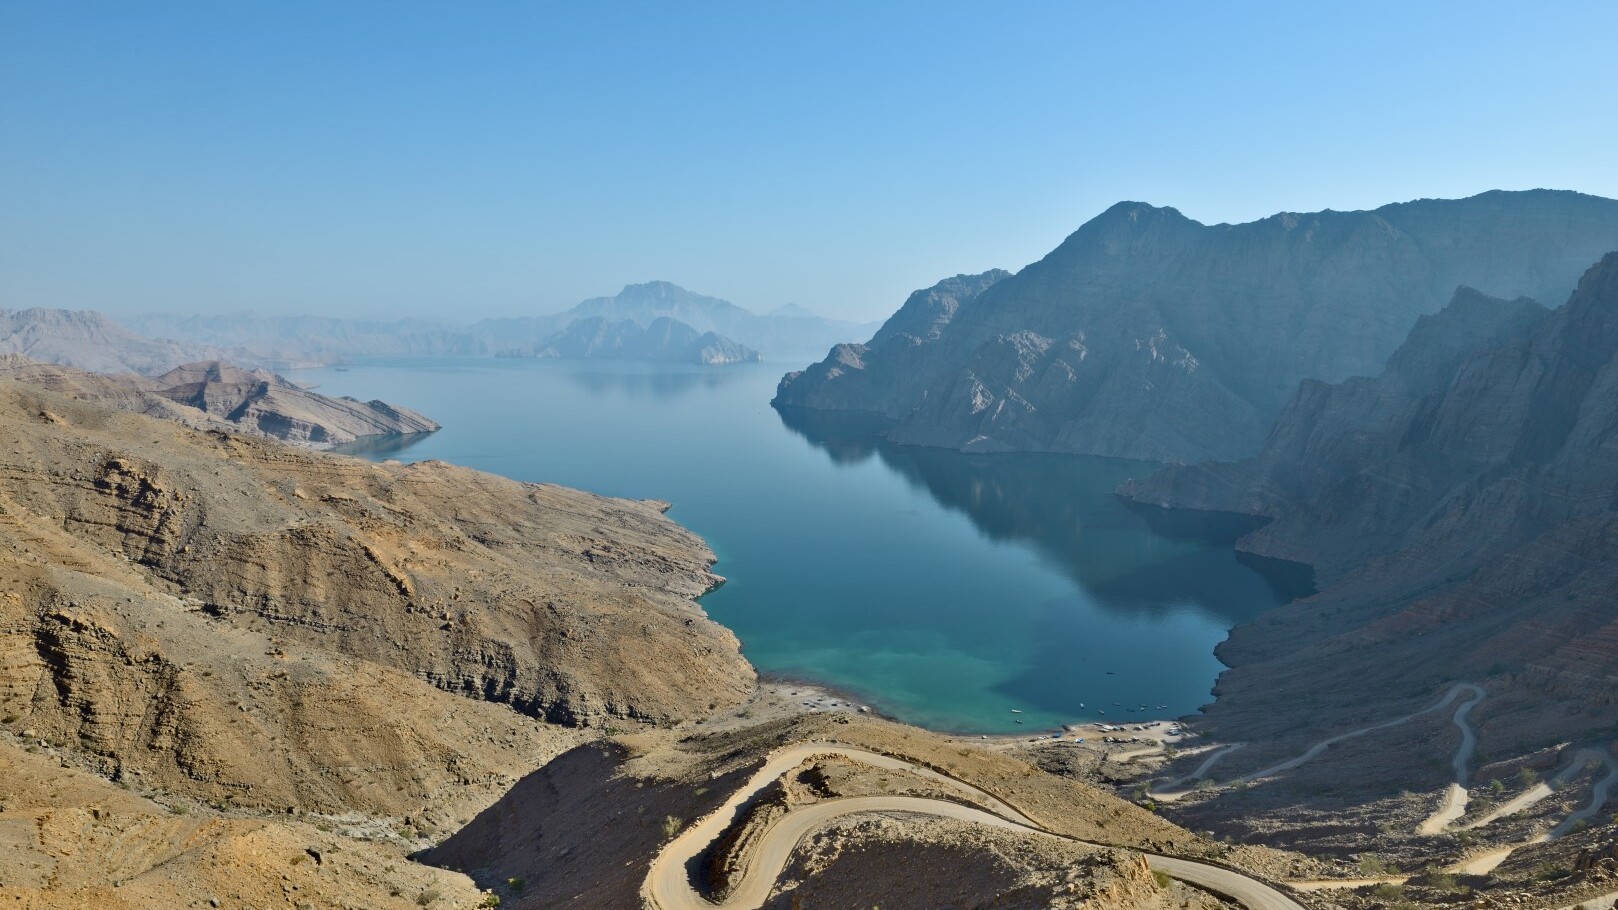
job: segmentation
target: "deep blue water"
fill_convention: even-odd
[[[729,582],[701,601],[712,617],[737,632],[747,657],[762,671],[836,685],[899,719],[938,729],[978,732],[1029,730],[1085,719],[1123,720],[1186,714],[1205,704],[1220,666],[1211,652],[1230,627],[1284,601],[1290,583],[1238,561],[1229,544],[1236,530],[1222,522],[1134,510],[1111,495],[1118,483],[1153,466],[1107,459],[1041,455],[974,455],[880,444],[860,422],[777,413],[768,404],[784,364],[700,367],[544,360],[370,360],[345,369],[294,373],[327,393],[382,398],[420,410],[445,426],[426,438],[359,447],[366,457],[445,460],[527,481],[555,482],[611,495],[670,500],[671,516],[708,539]]]

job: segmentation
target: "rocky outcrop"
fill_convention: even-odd
[[[712,332],[700,332],[691,326],[666,317],[655,318],[644,327],[632,320],[612,321],[600,316],[578,319],[559,332],[527,350],[520,348],[500,351],[505,356],[532,356],[571,359],[617,359],[674,362],[715,365],[761,361],[760,353]]]
[[[1443,679],[1484,679],[1491,694],[1483,748],[1530,746],[1592,734],[1618,717],[1618,498],[1618,253],[1590,268],[1567,303],[1551,313],[1528,301],[1505,302],[1463,291],[1445,312],[1421,321],[1379,378],[1303,384],[1283,413],[1261,454],[1247,462],[1174,468],[1123,490],[1142,503],[1247,512],[1273,519],[1238,544],[1250,552],[1313,563],[1323,592],[1260,623],[1237,628],[1219,653],[1234,668],[1221,678],[1212,717],[1262,730],[1280,702],[1312,705],[1316,711],[1374,692],[1389,697],[1429,691]],[[1578,711],[1548,710],[1547,705],[1578,703]]]
[[[437,431],[439,425],[416,412],[377,400],[368,402],[324,396],[267,371],[242,369],[219,360],[185,365],[152,379],[131,374],[104,375],[33,361],[15,354],[0,356],[0,377],[33,384],[79,400],[94,401],[114,408],[177,421],[195,428],[258,435],[313,448],[327,448],[367,437],[407,435]]]
[[[32,360],[103,373],[155,374],[189,362],[219,357],[223,352],[206,344],[173,341],[143,337],[111,322],[97,312],[34,308],[23,310],[0,310],[0,354],[19,354]]]
[[[1439,310],[1461,284],[1504,298],[1564,299],[1587,264],[1618,245],[1618,202],[1569,192],[1490,192],[1463,200],[1423,200],[1359,212],[1288,213],[1241,225],[1202,225],[1171,209],[1122,202],[1079,229],[1047,257],[1013,275],[954,279],[914,296],[867,345],[839,345],[821,364],[784,380],[775,401],[779,406],[869,411],[890,421],[893,441],[976,451],[1040,450],[1181,462],[1248,457],[1261,448],[1266,430],[1301,379],[1333,382],[1378,371],[1421,315]]]
[[[154,391],[158,395],[273,438],[301,444],[336,445],[371,436],[427,433],[441,429],[439,424],[411,410],[375,399],[366,403],[350,397],[332,398],[312,391],[268,371],[243,369],[218,361],[187,364],[154,379]]]

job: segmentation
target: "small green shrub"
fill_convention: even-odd
[[[1398,866],[1386,862],[1379,857],[1369,854],[1362,857],[1359,862],[1359,869],[1362,875],[1369,877],[1392,875],[1399,874]]]
[[[1566,877],[1569,873],[1564,867],[1548,862],[1544,862],[1537,865],[1532,874],[1532,878],[1537,881],[1552,881]]]

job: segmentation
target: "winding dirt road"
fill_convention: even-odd
[[[1484,689],[1472,683],[1458,683],[1453,686],[1433,705],[1400,717],[1336,735],[1313,744],[1301,754],[1274,765],[1224,782],[1221,786],[1239,785],[1274,776],[1302,765],[1316,758],[1333,745],[1377,731],[1406,723],[1416,718],[1442,709],[1453,703],[1458,696],[1468,691],[1473,696],[1457,708],[1454,721],[1462,733],[1462,742],[1453,761],[1459,781],[1464,783],[1467,761],[1475,748],[1475,736],[1467,719],[1471,709],[1485,697]],[[1178,786],[1188,781],[1202,779],[1214,763],[1244,745],[1237,742],[1211,755],[1191,774],[1167,783],[1166,787]],[[1173,801],[1186,795],[1190,790],[1154,791],[1149,794],[1156,800]]]
[[[907,761],[857,748],[828,743],[802,743],[771,754],[760,769],[720,807],[673,838],[654,861],[642,890],[649,903],[661,910],[752,910],[763,905],[799,843],[812,831],[838,818],[859,814],[884,813],[950,818],[1008,830],[1030,832],[1099,847],[1106,846],[1077,840],[1042,829],[1033,820],[987,791]],[[988,809],[940,799],[902,796],[856,797],[826,800],[793,809],[771,825],[746,859],[742,875],[723,905],[707,900],[693,886],[689,867],[693,859],[740,819],[746,803],[777,778],[811,758],[835,756],[875,766],[917,774],[964,794]],[[1303,910],[1298,903],[1265,883],[1230,870],[1191,860],[1145,853],[1149,866],[1177,879],[1237,901],[1251,910]]]
[[[1245,784],[1293,769],[1317,757],[1332,745],[1405,723],[1448,706],[1462,693],[1470,691],[1473,697],[1457,709],[1458,724],[1463,732],[1463,752],[1458,754],[1456,763],[1464,776],[1464,756],[1469,756],[1476,741],[1469,725],[1464,722],[1463,712],[1469,712],[1485,695],[1484,690],[1472,683],[1460,683],[1453,686],[1439,701],[1428,707],[1394,719],[1343,733],[1318,742],[1296,757],[1232,780],[1228,784]]]
[[[1469,762],[1476,749],[1476,735],[1469,722],[1469,713],[1484,697],[1484,692],[1480,687],[1472,686],[1475,691],[1474,698],[1458,706],[1451,720],[1461,733],[1461,741],[1452,760],[1455,781],[1446,788],[1445,795],[1438,810],[1420,823],[1417,828],[1417,834],[1432,835],[1441,833],[1451,824],[1464,816],[1469,802],[1469,792],[1467,788]]]

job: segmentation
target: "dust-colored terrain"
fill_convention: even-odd
[[[728,632],[709,621],[691,599],[715,584],[708,548],[649,505],[512,482],[442,464],[378,465],[121,412],[11,380],[0,380],[0,742],[9,762],[43,762],[61,777],[35,781],[8,765],[5,801],[17,850],[0,852],[0,884],[28,889],[23,906],[185,906],[210,894],[232,906],[257,906],[287,878],[288,905],[392,907],[393,887],[412,906],[425,891],[453,907],[477,896],[462,879],[410,865],[404,854],[453,832],[531,771],[611,724],[668,724],[737,704],[753,690],[753,675]],[[378,871],[321,890],[298,876],[333,870],[342,843]],[[108,866],[107,851],[128,848],[145,858]],[[70,813],[105,802],[110,822]],[[72,891],[128,881],[114,896]],[[38,825],[10,812],[46,813]]]
[[[1240,852],[1191,833],[1102,789],[1051,775],[1001,752],[849,711],[803,714],[795,701],[760,698],[743,711],[572,750],[517,785],[507,796],[423,858],[470,874],[479,885],[496,889],[511,907],[639,907],[655,863],[677,834],[716,823],[723,834],[689,866],[669,869],[723,900],[771,829],[797,810],[813,805],[836,810],[840,800],[909,797],[920,803],[966,806],[1029,823],[1057,838],[1030,830],[1010,831],[949,819],[912,824],[930,816],[899,812],[900,823],[866,826],[867,816],[841,817],[815,832],[773,888],[770,906],[791,906],[789,893],[803,887],[804,906],[842,906],[840,895],[864,894],[854,906],[908,906],[892,898],[907,893],[912,866],[897,861],[907,844],[922,858],[962,857],[953,892],[960,906],[986,905],[1012,881],[1021,900],[1097,899],[1113,885],[1132,889],[1134,861],[1095,856],[1095,843],[1182,857],[1213,865],[1249,868]],[[732,822],[714,813],[754,775],[784,754],[782,776],[750,799]],[[1175,884],[1166,893],[1153,876],[1150,892],[1118,898],[1123,906],[1180,906],[1175,901],[1207,899]],[[895,858],[885,865],[871,861],[878,854]],[[844,849],[853,865],[839,869]],[[1264,880],[1268,873],[1254,868],[1248,875]],[[969,868],[984,872],[973,886]]]
[[[175,810],[86,772],[66,766],[55,757],[9,737],[0,742],[0,906],[50,910],[216,907],[231,908],[302,907],[402,910],[409,907],[473,907],[484,898],[466,877],[410,862],[391,844],[341,836],[318,818]]]
[[[366,437],[408,435],[437,431],[441,426],[415,411],[377,400],[366,402],[325,396],[265,370],[246,370],[218,360],[186,364],[152,378],[129,373],[97,374],[61,365],[37,362],[17,354],[0,354],[0,376],[39,386],[71,398],[99,403],[117,409],[177,421],[193,428],[262,436],[314,448],[328,448]]]

